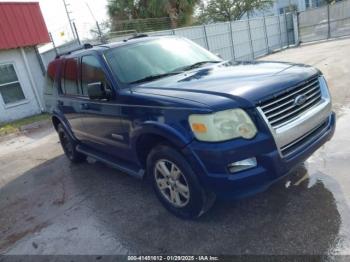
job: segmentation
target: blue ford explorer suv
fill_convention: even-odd
[[[52,114],[52,122],[58,133],[64,152],[72,162],[82,162],[89,156],[136,177],[149,178],[160,201],[169,211],[182,218],[192,218],[200,216],[212,205],[216,197],[236,198],[251,195],[265,190],[273,183],[286,176],[294,168],[332,137],[335,127],[335,115],[331,109],[331,100],[326,81],[319,70],[306,65],[274,62],[227,62],[185,38],[173,37],[148,37],[144,36],[106,45],[94,46],[86,45],[82,48],[57,57],[48,67],[47,86],[45,93],[47,108]]]

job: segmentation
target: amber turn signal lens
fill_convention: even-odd
[[[199,133],[203,133],[207,132],[207,128],[204,124],[200,123],[192,123],[192,130],[195,132]]]

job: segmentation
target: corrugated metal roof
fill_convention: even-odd
[[[43,18],[40,8],[39,3],[35,2],[0,2],[0,49],[6,49],[36,45],[50,42],[48,31]]]

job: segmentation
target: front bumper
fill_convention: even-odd
[[[183,152],[187,158],[205,188],[215,193],[218,197],[231,198],[240,198],[264,191],[272,184],[287,175],[296,167],[310,156],[315,151],[333,136],[335,128],[335,114],[331,113],[326,119],[322,127],[313,133],[292,154],[287,157],[282,157],[278,149],[274,140],[268,132],[261,132],[252,140],[239,139],[232,141],[221,143],[206,143],[194,141],[184,148]],[[227,168],[230,163],[252,157],[256,157],[257,161],[257,167],[236,173],[230,173]]]

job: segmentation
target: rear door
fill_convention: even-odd
[[[67,120],[70,127],[74,134],[77,139],[81,140],[83,137],[84,130],[81,117],[82,117],[81,112],[81,101],[80,101],[82,94],[78,79],[79,79],[79,58],[68,58],[63,61],[63,67],[61,72],[61,76],[60,91],[57,101],[57,106],[63,114]]]

